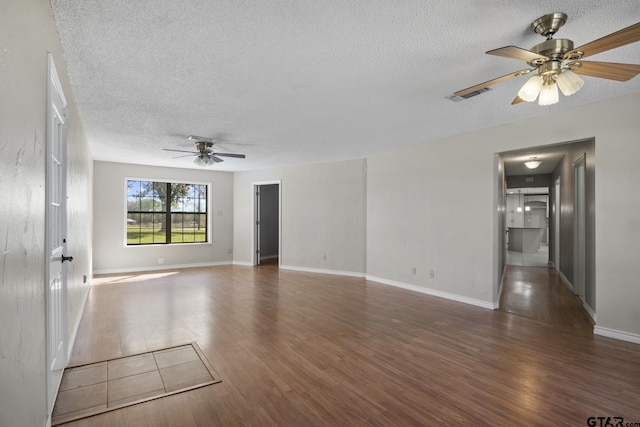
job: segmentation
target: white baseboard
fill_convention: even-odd
[[[188,264],[162,265],[141,267],[125,268],[114,269],[94,270],[93,275],[107,274],[132,273],[138,272],[157,271],[187,268],[204,267],[227,265],[233,264],[233,261],[222,261],[220,262],[216,262],[196,263]]]
[[[238,261],[233,261],[233,265],[246,266],[254,266],[254,264],[250,262]]]
[[[640,344],[640,334],[636,334],[628,332],[616,330],[598,326],[594,326],[594,334],[607,337],[625,341],[637,344]]]
[[[336,275],[354,277],[365,278],[365,273],[346,271],[335,270],[306,267],[286,265],[280,265],[280,269],[312,273]]]
[[[80,324],[89,295],[91,289],[90,280],[87,287],[86,285],[86,290],[84,296],[76,321],[70,338],[68,343],[67,356],[67,364],[70,359],[72,350],[76,339]]]
[[[366,275],[367,280],[383,284],[405,289],[417,292],[450,300],[493,310],[498,308],[498,303],[481,300],[462,296],[429,288],[419,286],[382,278]]]
[[[593,310],[586,302],[586,301],[581,298],[582,304],[583,302],[583,307],[595,323],[596,321],[596,314]]]

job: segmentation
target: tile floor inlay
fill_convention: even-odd
[[[65,369],[52,417],[53,426],[150,400],[217,383],[221,381],[195,342],[187,345],[178,346],[131,356],[74,367]]]

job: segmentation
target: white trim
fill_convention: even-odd
[[[96,270],[92,273],[95,275],[108,274],[129,273],[152,271],[156,271],[178,269],[188,268],[205,267],[215,266],[230,265],[235,264],[231,261],[223,261],[219,262],[210,262],[186,264],[167,265],[155,266],[138,267],[128,268],[112,269]]]
[[[80,324],[88,298],[91,288],[89,280],[88,282],[89,286],[84,287],[86,290],[81,305],[72,333],[68,343],[67,358],[67,363],[71,358],[71,353],[76,339]]]
[[[325,274],[345,276],[363,278],[365,277],[365,273],[346,271],[335,270],[315,268],[298,266],[284,265],[280,265],[280,269],[287,270],[305,272],[312,273]]]
[[[366,275],[366,280],[405,289],[421,293],[428,295],[442,298],[480,307],[483,308],[493,310],[499,308],[497,303],[462,296],[425,287],[409,284],[387,279]]]
[[[583,304],[583,307],[585,310],[587,312],[594,322],[596,322],[596,314],[593,310],[586,302],[586,301],[581,299]]]
[[[45,427],[51,427],[52,423],[52,414],[49,414],[45,423]]]
[[[257,229],[256,220],[257,222],[256,192],[258,187],[264,185],[278,185],[278,254],[279,262],[278,260],[279,267],[281,267],[282,257],[282,179],[269,180],[252,182],[252,210],[253,214],[252,219],[252,242],[251,257],[252,261],[251,266],[255,266],[258,265],[258,258],[256,254],[256,239]]]
[[[594,334],[606,337],[625,341],[637,344],[640,344],[640,334],[636,334],[628,332],[611,329],[597,326],[594,326]]]

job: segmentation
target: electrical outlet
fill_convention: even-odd
[[[412,270],[412,275],[416,275],[417,270],[416,267],[413,267]]]
[[[158,258],[158,264],[164,264],[164,258]]]
[[[429,277],[433,279],[434,277],[435,279],[435,272],[434,270],[430,270],[429,273]]]

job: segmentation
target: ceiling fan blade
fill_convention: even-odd
[[[550,58],[528,50],[514,46],[506,46],[504,47],[488,51],[485,53],[487,54],[520,60],[528,62],[535,60],[541,60],[548,61]]]
[[[505,75],[488,81],[465,89],[455,92],[454,95],[459,97],[463,97],[471,93],[495,84],[528,73],[536,69],[525,69]]]
[[[577,52],[581,52],[583,53],[581,57],[584,58],[598,53],[616,48],[635,42],[640,41],[640,22],[623,29],[586,44],[576,48],[566,54],[565,53],[565,58],[570,58]]]
[[[640,73],[640,65],[632,64],[625,64],[605,62],[583,61],[576,61],[582,65],[578,68],[572,70],[577,74],[620,81],[628,81]],[[570,67],[575,63],[569,63]]]
[[[191,154],[183,155],[172,157],[172,159],[174,159],[187,157],[191,157],[197,154],[195,153]]]
[[[223,159],[219,158],[214,155],[209,155],[209,158],[213,160],[214,162],[219,163],[224,161]]]
[[[195,154],[199,154],[198,152],[182,150],[170,149],[163,148],[164,151],[181,152]]]
[[[243,154],[225,153],[214,152],[216,153],[212,153],[212,155],[224,157],[243,158],[243,159],[247,157]]]
[[[514,105],[524,102],[527,102],[523,100],[523,99],[518,96],[516,96],[516,98],[512,101],[511,105]]]

